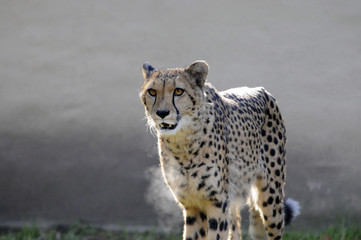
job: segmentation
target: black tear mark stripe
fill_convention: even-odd
[[[175,96],[173,95],[172,101],[173,105],[176,110],[177,116],[179,115],[179,111],[175,104]]]

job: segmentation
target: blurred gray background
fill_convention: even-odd
[[[143,62],[148,61],[158,68],[169,67],[183,67],[197,59],[204,59],[211,65],[208,79],[219,90],[240,86],[264,86],[276,97],[286,122],[288,137],[288,165],[286,195],[301,201],[302,215],[295,221],[294,226],[322,224],[342,219],[361,224],[361,92],[361,1],[357,0],[259,0],[224,1],[210,0],[180,0],[128,1],[110,0],[48,1],[44,0],[24,1],[1,0],[0,12],[0,226],[26,222],[55,223],[70,223],[80,219],[95,224],[118,224],[124,226],[153,226],[170,224],[167,218],[181,220],[180,213],[172,201],[159,175],[156,140],[146,128],[143,107],[138,97],[139,88],[142,82],[141,69]]]

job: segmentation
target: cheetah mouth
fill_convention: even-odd
[[[163,122],[159,124],[160,129],[163,130],[174,130],[177,126],[179,124],[175,123],[177,124],[170,124]]]

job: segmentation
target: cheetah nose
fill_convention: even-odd
[[[156,114],[163,119],[167,116],[169,115],[170,111],[168,110],[158,110],[157,109]]]

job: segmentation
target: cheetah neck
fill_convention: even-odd
[[[169,135],[162,135],[158,136],[158,140],[161,153],[167,152],[176,156],[189,154],[198,147],[204,137],[205,137],[202,131],[206,123],[205,117],[203,117],[203,107],[198,107],[200,115],[196,117],[191,117],[192,121],[191,123],[179,130],[175,134]]]

